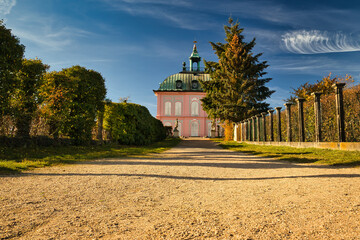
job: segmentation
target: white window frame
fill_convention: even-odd
[[[176,102],[175,103],[175,116],[181,116],[182,114],[182,103],[178,101]]]
[[[199,116],[199,102],[197,101],[192,101],[191,106],[191,116]]]
[[[167,116],[171,116],[171,110],[172,106],[170,105],[172,105],[170,101],[166,101],[164,104],[164,115]]]

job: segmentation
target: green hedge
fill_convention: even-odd
[[[166,131],[161,121],[153,118],[146,107],[137,104],[129,103],[109,103],[105,105],[104,124],[104,129],[106,130],[108,139],[119,142],[120,144],[131,145],[146,145],[166,138]]]

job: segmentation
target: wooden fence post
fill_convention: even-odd
[[[270,118],[270,141],[274,141],[274,137],[273,126],[273,114],[274,110],[268,110]]]
[[[343,88],[345,85],[345,83],[337,83],[332,86],[335,88],[336,94],[336,111],[337,119],[338,137],[338,141],[340,142],[344,142],[346,141],[345,136],[345,123],[344,116],[343,97]]]
[[[277,123],[277,141],[280,142],[282,141],[281,128],[281,111],[282,107],[276,107],[277,117],[278,122]]]
[[[286,108],[286,113],[287,129],[287,142],[291,142],[292,140],[292,136],[291,119],[291,107],[292,103],[286,103],[284,104]]]
[[[315,140],[316,142],[320,142],[322,141],[321,124],[322,126],[321,113],[321,104],[320,97],[322,93],[320,92],[313,92],[315,93],[310,94],[314,96],[314,103],[315,121]]]
[[[305,140],[305,136],[304,121],[303,106],[303,102],[306,100],[303,98],[297,98],[296,100],[298,104],[298,118],[299,136],[299,142],[304,142]]]
[[[266,130],[266,117],[267,113],[266,112],[262,112],[264,113],[261,113],[262,117],[263,133],[263,139],[262,139],[264,142],[267,141]]]

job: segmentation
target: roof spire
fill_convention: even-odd
[[[194,45],[193,48],[193,52],[197,52],[197,50],[196,45],[197,41],[193,41]]]
[[[196,45],[197,41],[194,41],[193,51],[192,52],[190,58],[189,56],[190,62],[190,71],[200,71],[200,64],[201,58],[198,53],[197,50]],[[195,70],[193,67],[193,63],[197,63],[197,67]]]

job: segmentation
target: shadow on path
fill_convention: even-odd
[[[165,175],[151,174],[127,174],[105,173],[26,173],[25,176],[82,176],[86,177],[91,176],[107,176],[130,177],[140,177],[159,178],[170,179],[193,180],[199,180],[222,181],[240,181],[263,180],[267,180],[286,179],[309,178],[360,178],[360,174],[331,174],[300,176],[286,176],[272,177],[238,178],[220,178],[202,177],[180,176]]]

